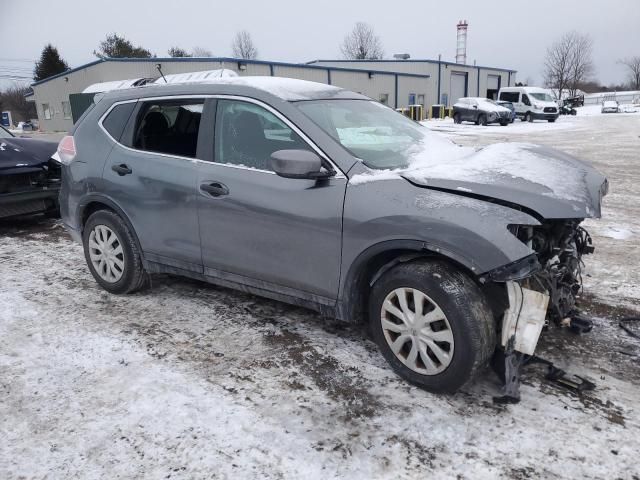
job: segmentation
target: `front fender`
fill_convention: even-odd
[[[339,304],[354,296],[351,288],[361,288],[358,279],[363,268],[372,260],[385,252],[396,251],[431,252],[448,258],[478,276],[531,255],[533,251],[508,231],[508,224],[540,225],[535,218],[523,212],[505,206],[454,194],[415,187],[404,179],[388,179],[348,186],[345,200],[343,234],[343,255],[339,294]]]

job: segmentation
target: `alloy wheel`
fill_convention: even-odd
[[[89,238],[89,252],[90,260],[95,271],[106,282],[113,283],[117,282],[123,275],[125,266],[123,249],[120,241],[115,232],[105,225],[96,225],[90,233]]]
[[[445,370],[452,361],[454,350],[454,338],[448,319],[440,307],[422,291],[416,289],[403,287],[391,291],[384,300],[381,311],[381,324],[385,339],[396,357],[408,368],[423,375],[433,375],[438,374]]]

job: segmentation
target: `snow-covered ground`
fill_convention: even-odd
[[[532,366],[525,368],[520,405],[496,406],[490,397],[498,392],[498,380],[489,372],[454,396],[436,396],[409,385],[392,374],[362,327],[323,320],[316,313],[201,283],[169,276],[154,277],[152,290],[129,296],[111,296],[98,287],[87,270],[80,246],[72,243],[57,221],[38,219],[0,222],[0,479],[37,478],[320,478],[459,478],[464,479],[525,478],[638,479],[637,453],[640,449],[640,395],[639,342],[625,334],[611,318],[639,305],[640,203],[640,115],[561,118],[556,124],[540,123],[492,127],[460,126],[442,133],[467,146],[503,141],[542,143],[558,147],[595,163],[611,180],[611,192],[605,201],[604,219],[587,222],[598,250],[587,262],[585,308],[597,317],[593,333],[579,337],[553,328],[543,336],[538,352],[567,370],[594,380],[597,390],[578,396],[543,380],[543,370]]]

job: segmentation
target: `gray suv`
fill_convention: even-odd
[[[63,167],[59,207],[67,229],[84,247],[87,264],[96,281],[109,292],[121,295],[144,288],[151,273],[174,273],[313,309],[323,315],[353,322],[368,321],[373,336],[390,365],[402,377],[431,391],[455,391],[485,365],[497,346],[524,353],[534,348],[545,319],[561,320],[572,312],[580,285],[581,255],[592,252],[591,239],[579,225],[585,217],[600,216],[601,197],[607,192],[607,181],[595,169],[565,154],[533,145],[502,144],[479,150],[459,147],[368,97],[328,85],[276,77],[238,77],[198,84],[158,85],[111,92],[98,97],[59,146],[57,156]]]

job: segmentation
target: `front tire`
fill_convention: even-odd
[[[146,284],[147,276],[143,266],[140,252],[136,239],[124,221],[115,213],[109,210],[100,210],[90,215],[84,227],[83,234],[83,242],[85,257],[88,266],[94,278],[100,286],[111,293],[118,294],[130,293],[140,289]]]
[[[454,392],[486,365],[494,351],[496,340],[495,322],[486,298],[477,285],[470,277],[446,262],[421,260],[415,262],[400,264],[384,274],[372,287],[369,304],[369,318],[372,334],[383,355],[396,373],[406,380],[432,392]]]
[[[453,119],[455,124],[460,124],[461,122],[461,117],[460,113],[456,113],[455,115],[454,113]]]
[[[478,124],[482,126],[486,126],[487,124],[487,119],[486,115],[483,114],[478,117]]]

